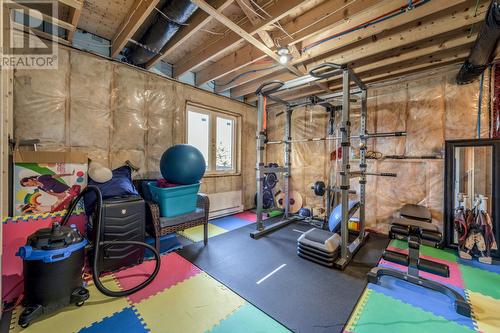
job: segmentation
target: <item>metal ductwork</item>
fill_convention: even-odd
[[[161,10],[162,14],[157,12],[157,17],[136,44],[132,45],[125,54],[126,61],[138,66],[143,66],[159,52],[179,29],[190,17],[194,13],[198,7],[189,0],[168,0]]]
[[[466,84],[471,82],[484,72],[490,61],[500,36],[500,5],[499,0],[493,0],[490,5],[486,14],[485,22],[482,26],[481,30],[469,55],[459,72],[456,80],[458,84]]]

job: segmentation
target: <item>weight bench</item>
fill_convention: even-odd
[[[443,284],[419,276],[420,271],[426,272],[444,277],[450,277],[449,266],[426,259],[420,258],[420,246],[423,241],[429,242],[435,246],[442,243],[442,236],[438,229],[430,223],[430,213],[424,212],[425,206],[416,210],[411,207],[411,209],[402,209],[400,212],[401,217],[391,224],[391,232],[394,236],[393,238],[399,238],[406,234],[408,242],[408,254],[401,253],[389,250],[385,250],[382,255],[383,259],[408,267],[407,272],[405,272],[390,268],[378,267],[373,268],[368,274],[368,283],[379,284],[381,276],[390,276],[423,287],[445,294],[453,300],[456,312],[467,317],[471,317],[471,309],[464,297],[459,293],[453,289]],[[419,219],[410,219],[408,213],[412,214],[418,213]]]
[[[341,214],[342,205],[337,205],[330,215],[329,220],[329,230],[314,228],[307,231],[298,238],[297,254],[301,257],[325,266],[333,267],[336,260],[340,252],[341,238],[338,232],[340,228],[342,219]],[[349,211],[348,218],[350,219],[356,212],[359,207],[359,201],[351,200],[349,203]]]
[[[422,244],[434,247],[441,248],[443,243],[443,237],[437,226],[433,224],[431,214],[428,208],[419,205],[407,204],[402,207],[399,213],[400,217],[393,219],[390,227],[389,236],[392,239],[406,240],[409,235],[411,227],[418,227],[421,231],[421,242]]]

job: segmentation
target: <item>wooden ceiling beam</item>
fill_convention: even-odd
[[[65,5],[78,10],[81,10],[83,6],[83,0],[58,0],[58,2]]]
[[[70,8],[70,22],[73,26],[77,27],[81,14],[81,7],[80,9],[76,8]],[[73,43],[72,42],[76,29],[74,30],[72,30],[68,31],[67,38],[67,39],[69,43]]]
[[[378,82],[401,77],[423,71],[459,63],[463,61],[468,55],[469,49],[463,49],[463,50],[450,54],[437,56],[431,60],[423,58],[421,60],[417,59],[410,62],[403,62],[396,66],[391,66],[369,72],[359,76],[365,84],[371,84]],[[324,93],[322,91],[314,87],[305,87],[301,89],[295,90],[291,93],[278,96],[285,100],[299,99],[301,98]],[[337,80],[329,83],[329,88],[333,91],[340,91],[342,88],[341,81]],[[251,102],[252,98],[247,101]]]
[[[263,20],[261,16],[252,5],[251,0],[236,0],[236,2],[242,10],[245,15],[254,26],[258,24]],[[264,44],[269,48],[274,47],[274,41],[270,35],[267,31],[261,30],[263,31],[256,32]]]
[[[369,19],[388,11],[390,8],[407,3],[407,0],[388,1],[374,0],[360,0],[353,2],[349,2],[347,6],[344,0],[331,0],[322,3],[289,22],[283,26],[284,30],[293,36],[293,40],[279,31],[271,32],[271,38],[280,40],[280,45],[297,45],[304,39],[312,36],[326,29],[331,29],[335,27],[339,31],[344,30],[367,21]],[[245,71],[245,67],[257,61],[265,59],[266,55],[252,47],[252,45],[247,45],[235,52],[221,59],[207,68],[197,73],[197,79],[200,84],[219,78],[224,82],[229,82],[232,78],[228,74],[238,70]],[[246,77],[241,77],[240,79],[233,82],[229,85],[221,86],[216,86],[216,91],[221,92],[229,89],[238,83],[245,83]],[[241,73],[236,72],[233,76],[237,76]],[[390,6],[386,5],[390,2]]]
[[[38,12],[41,16],[43,21],[64,29],[68,31],[74,31],[77,27],[72,24],[67,22],[43,13]],[[9,0],[5,0],[5,5],[11,10],[18,11],[24,15],[32,16],[33,9],[16,2]],[[40,17],[35,17],[38,18]]]
[[[146,63],[146,69],[153,67],[156,63],[172,54],[179,47],[191,37],[209,23],[213,19],[210,15],[203,11],[197,10],[186,23],[189,25],[181,27],[160,51],[159,53]],[[211,3],[220,13],[233,3],[233,0],[216,0]]]
[[[469,2],[472,0],[451,0],[446,2],[440,1],[427,3],[395,18],[392,18],[365,28],[338,37],[331,41],[326,41],[326,46],[322,44],[302,54],[300,58],[293,59],[292,64],[311,61],[312,57],[319,58],[332,51],[346,47],[354,43],[358,43],[363,40],[368,43],[378,44],[380,38],[390,34],[394,34],[393,38],[400,38],[395,32],[405,25],[418,26],[422,20],[431,24],[427,29],[432,29],[432,14],[440,15],[451,12],[453,17],[454,8],[462,6],[465,2]],[[266,71],[261,71],[257,73],[252,73],[239,80],[239,83],[244,82],[248,82],[276,72],[276,68],[272,68]],[[339,29],[336,27],[330,31],[332,35],[336,35],[347,29]],[[397,47],[397,43],[393,43],[392,48]],[[377,17],[381,15],[381,12],[377,12]],[[308,45],[307,39],[303,44]],[[386,8],[383,13],[388,13]],[[474,8],[470,11],[473,12]]]
[[[220,13],[207,3],[203,0],[190,0],[194,3],[200,8],[205,11],[218,21],[237,34],[276,61],[279,62],[279,56],[265,45],[242,28],[221,13]],[[282,64],[282,66],[286,68],[291,72],[298,76],[300,76],[304,74],[292,65],[288,64]]]
[[[194,69],[199,66],[204,64],[223,53],[229,48],[240,42],[246,40],[236,33],[230,33],[203,49],[192,57],[176,64],[174,64],[174,77],[178,77],[189,71]],[[252,35],[256,34],[260,31],[264,30],[267,26],[276,22],[286,16],[292,11],[303,5],[305,1],[301,0],[279,0],[271,6],[265,9],[270,14],[271,18],[267,18],[255,26],[250,22],[246,22],[239,26],[236,25],[240,31]]]
[[[112,41],[111,56],[113,58],[115,58],[125,46],[129,40],[137,31],[154,9],[155,9],[159,2],[159,0],[140,0],[135,3],[137,3],[128,14],[120,26],[117,33]]]
[[[427,40],[419,42],[410,46],[405,46],[398,48],[362,59],[349,61],[349,66],[355,70],[355,72],[360,74],[364,72],[396,63],[428,55],[434,54],[466,45],[472,45],[477,36],[477,33],[469,34],[467,29],[460,29],[452,34],[447,34],[443,36],[433,37]],[[253,81],[234,89],[235,96],[242,96],[254,93],[261,82],[257,81]],[[281,73],[277,75],[273,74],[266,77],[264,81],[269,80],[281,80],[285,81],[294,78],[287,73]]]
[[[470,27],[471,25],[483,20],[486,9],[487,11],[486,1],[482,1],[479,6],[476,17],[474,14],[475,10],[474,6],[460,6],[460,10],[455,9],[450,13],[436,17],[431,17],[410,25],[407,29],[403,30],[389,31],[384,32],[379,36],[375,35],[360,45],[332,55],[327,57],[321,57],[308,63],[309,68],[325,62],[330,62],[342,64],[351,62],[385,52],[388,52],[396,48],[417,43],[430,38],[466,27]],[[270,76],[276,70],[272,69],[264,72],[255,74],[250,74],[255,80],[266,75]],[[232,89],[232,93],[237,96],[239,91]]]

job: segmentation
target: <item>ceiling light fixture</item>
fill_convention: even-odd
[[[284,47],[280,47],[277,52],[277,53],[279,56],[279,62],[282,64],[286,64],[291,58],[290,52],[289,52],[288,48]]]

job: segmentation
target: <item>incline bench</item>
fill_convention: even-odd
[[[398,239],[406,238],[408,242],[408,254],[387,250],[383,252],[383,259],[408,267],[407,272],[402,271],[391,268],[379,267],[373,268],[368,274],[368,282],[378,284],[382,276],[389,276],[409,282],[413,284],[437,291],[446,295],[453,300],[456,312],[467,317],[471,317],[471,309],[464,297],[453,289],[445,285],[419,276],[419,271],[424,271],[433,274],[445,277],[449,277],[450,273],[447,265],[421,258],[420,259],[419,252],[420,246],[423,241],[432,246],[441,247],[442,241],[442,235],[437,227],[431,223],[432,220],[430,212],[426,207],[415,205],[406,205],[400,211],[400,217],[392,221],[390,233],[390,237]]]

